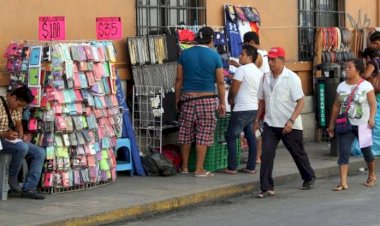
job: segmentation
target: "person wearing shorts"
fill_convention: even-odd
[[[214,32],[212,28],[208,27],[204,27],[199,30],[196,39],[197,45],[186,50],[179,57],[177,69],[177,75],[175,83],[176,103],[177,109],[180,113],[180,117],[179,121],[180,125],[178,141],[181,145],[182,165],[179,173],[188,173],[188,161],[192,143],[196,143],[196,148],[197,158],[194,176],[199,177],[208,177],[214,175],[210,172],[204,170],[203,165],[207,151],[207,147],[213,144],[213,136],[216,124],[215,112],[217,109],[221,118],[226,114],[224,78],[221,58],[216,52],[212,50]],[[215,93],[217,88],[218,96]]]

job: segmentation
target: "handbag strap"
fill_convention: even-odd
[[[14,129],[15,127],[15,126],[12,119],[11,118],[11,117],[8,106],[3,96],[0,96],[0,98],[1,100],[7,115],[8,119],[8,126],[10,129]]]
[[[345,111],[345,113],[347,113],[350,107],[350,103],[352,102],[353,96],[356,91],[361,83],[365,80],[361,78],[353,90],[352,90],[347,103],[347,107]]]

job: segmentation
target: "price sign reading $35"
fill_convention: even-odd
[[[118,40],[122,38],[122,33],[121,18],[119,17],[100,17],[96,18],[96,29],[97,39],[100,40]]]
[[[39,17],[39,40],[49,41],[52,40],[65,40],[66,33],[65,24],[65,18],[64,16],[60,16],[48,17],[42,16],[44,17]]]

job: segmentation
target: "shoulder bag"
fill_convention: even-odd
[[[338,116],[335,123],[335,132],[338,134],[342,134],[350,132],[352,130],[352,126],[349,120],[348,115],[348,110],[349,110],[352,99],[358,87],[358,86],[365,80],[361,79],[360,80],[356,86],[352,91],[349,97],[348,98],[347,106],[344,112],[338,115]]]

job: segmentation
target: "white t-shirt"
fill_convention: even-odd
[[[283,128],[293,113],[297,104],[296,101],[304,97],[304,94],[302,88],[301,81],[297,74],[296,74],[285,67],[279,76],[272,90],[271,91],[270,84],[270,78],[273,74],[271,72],[264,74],[262,81],[260,83],[260,87],[258,93],[258,100],[265,100],[265,115],[264,120],[269,126],[274,127]],[[292,129],[303,130],[301,115],[299,115],[296,119]]]
[[[269,73],[270,71],[268,59],[268,52],[266,50],[258,49],[258,53],[262,56],[262,64],[260,68],[259,69],[264,73]]]
[[[259,86],[263,73],[259,70],[255,64],[251,63],[250,64],[242,65],[237,69],[235,74],[233,80],[241,81],[241,84],[237,93],[234,100],[235,105],[234,106],[233,111],[239,111],[258,110],[258,104],[257,93]]]
[[[373,90],[372,84],[366,81],[362,81],[364,82],[360,83],[352,99],[348,113],[349,119],[352,125],[363,125],[368,123],[370,112],[370,110],[367,97],[367,93]],[[337,93],[339,96],[339,101],[341,104],[340,114],[346,110],[348,99],[353,89],[356,87],[356,84],[350,85],[343,81],[338,85],[337,89]]]

